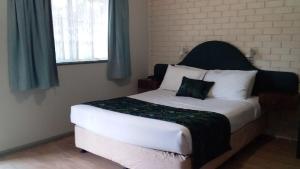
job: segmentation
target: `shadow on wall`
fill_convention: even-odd
[[[115,80],[111,81],[113,82],[120,87],[126,86],[130,84],[131,78],[129,79],[119,80]]]
[[[22,103],[29,99],[30,97],[34,97],[35,103],[38,105],[40,105],[45,101],[47,93],[47,90],[37,89],[33,90],[25,91],[20,92],[16,91],[14,91],[11,90],[11,93],[14,95],[15,99],[18,103]]]
[[[18,103],[23,103],[31,97],[33,97],[37,105],[41,105],[45,100],[47,97],[47,91],[50,90],[54,90],[52,91],[56,92],[58,91],[55,89],[59,88],[59,86],[51,89],[45,90],[41,89],[37,89],[25,91],[19,92],[20,91],[15,91],[11,90],[12,95],[14,95],[15,99]],[[113,80],[112,82],[116,84],[117,86],[122,87],[129,85],[132,79],[127,79],[123,80]]]

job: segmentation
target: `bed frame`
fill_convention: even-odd
[[[225,42],[217,41],[210,41],[199,45],[192,50],[179,64],[189,66],[210,70],[210,69],[233,70],[258,70],[256,81],[254,88],[253,95],[259,95],[260,93],[271,92],[277,92],[291,94],[297,94],[299,82],[297,74],[292,73],[268,71],[261,70],[253,66],[247,59],[241,51],[232,45]],[[191,169],[191,158],[188,156],[140,147],[135,145],[128,144],[99,135],[78,126],[75,126],[75,143],[77,147],[120,164],[131,169]],[[204,165],[201,169],[214,169],[218,167],[253,140],[264,132],[266,125],[265,115],[261,117],[231,134],[231,142],[232,150],[229,151]],[[167,69],[167,64],[156,64],[153,78],[161,82]]]

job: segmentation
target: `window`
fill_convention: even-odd
[[[66,63],[79,62],[92,61],[107,60],[108,50],[108,0],[52,0],[52,6],[53,22],[55,43],[56,53],[56,63]]]

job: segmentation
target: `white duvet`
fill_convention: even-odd
[[[76,105],[71,107],[71,122],[81,127],[89,130],[97,134],[121,141],[127,143],[136,145],[148,148],[177,153],[184,155],[192,154],[192,141],[190,133],[188,129],[181,125],[169,122],[159,120],[151,119],[129,115],[111,111],[87,105]],[[246,100],[225,100],[213,98],[208,98],[205,100],[201,100],[192,98],[175,96],[176,92],[160,89],[157,90],[130,96],[132,98],[144,101],[173,107],[197,110],[209,111],[219,113],[224,115],[229,119],[231,126],[231,133],[241,128],[248,123],[256,119],[260,116],[260,107],[258,102],[258,98],[254,97]]]

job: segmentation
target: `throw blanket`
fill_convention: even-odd
[[[229,121],[224,115],[212,112],[192,110],[177,108],[161,105],[146,102],[139,100],[134,99],[127,97],[119,98],[101,101],[97,101],[86,103],[85,104],[121,113],[137,116],[165,121],[170,122],[176,123],[184,126],[188,128],[191,134],[192,138],[192,152],[191,157],[192,161],[192,165],[194,169],[198,169],[206,163],[227,151],[230,150],[230,140],[231,130]]]

